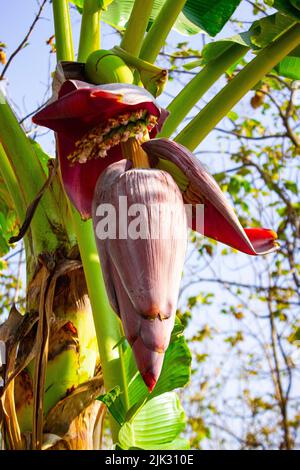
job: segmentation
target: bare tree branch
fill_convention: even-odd
[[[42,4],[41,4],[37,14],[36,15],[27,33],[24,38],[15,50],[10,56],[8,59],[6,64],[0,76],[0,80],[3,80],[7,71],[8,68],[17,54],[25,47],[29,38],[33,31],[36,24],[40,18],[45,5],[46,5],[47,1],[48,0],[43,0]]]

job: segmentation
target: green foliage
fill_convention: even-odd
[[[293,24],[294,19],[291,18],[283,14],[278,13],[273,15],[263,18],[256,22],[254,22],[250,30],[251,34],[251,41],[253,45],[262,48],[266,46],[288,28]],[[300,79],[300,52],[299,48],[297,48],[293,51],[276,66],[276,70],[279,75],[296,80]]]
[[[253,46],[258,48],[262,48],[266,46],[277,37],[285,30],[293,24],[293,20],[285,15],[278,13],[262,18],[254,22],[250,29],[251,38],[251,42]]]
[[[300,20],[299,5],[298,1],[292,0],[265,0],[265,3],[270,6],[282,12],[293,19],[298,21]]]
[[[41,164],[46,174],[48,173],[48,163],[51,158],[43,149],[38,142],[32,139],[29,139],[31,144],[32,144],[35,154],[37,158]]]
[[[119,437],[119,444],[124,448],[137,447],[158,449],[177,448],[186,448],[187,442],[177,438],[184,426],[184,413],[176,395],[169,392],[186,385],[190,377],[191,356],[185,340],[182,334],[184,328],[177,318],[171,337],[170,344],[166,352],[162,371],[159,379],[152,393],[149,393],[137,369],[131,348],[124,341],[118,346],[124,348],[124,363],[127,386],[127,398],[120,393],[119,386],[113,389],[98,399],[105,403],[115,420],[122,426]],[[147,437],[146,433],[150,426],[153,433]],[[158,407],[161,407],[161,413],[154,415]],[[125,407],[129,408],[127,412]],[[165,412],[165,420],[163,417]]]
[[[295,57],[291,54],[285,58],[280,62],[276,68],[277,73],[282,76],[293,79],[294,80],[299,80],[300,78],[300,56]]]
[[[214,37],[224,26],[234,12],[241,0],[220,0],[213,2],[206,0],[187,0],[182,12],[179,16],[174,27],[180,33],[189,35],[198,33],[204,31]],[[102,19],[119,30],[125,28],[135,0],[114,0],[106,11],[102,14]],[[149,27],[159,12],[165,0],[155,0],[150,20]],[[82,8],[83,0],[71,0],[78,6]]]
[[[168,392],[157,396],[147,403],[136,413],[132,419],[124,423],[119,432],[119,448],[126,449],[136,448],[148,450],[183,450],[189,448],[188,441],[179,437],[180,433],[184,430],[186,420],[184,411],[175,392]]]
[[[114,0],[106,12],[104,12],[101,19],[116,28],[121,30],[125,28],[133,7],[134,0]],[[196,34],[200,32],[199,28],[191,22],[188,19],[182,12],[178,18],[175,24],[175,29],[184,34]],[[165,0],[155,0],[151,16],[149,22],[148,28],[149,28],[159,12]]]
[[[232,37],[209,43],[202,49],[201,53],[202,59],[192,62],[192,66],[186,67],[189,69],[207,64],[211,61],[216,59],[228,51],[233,44],[239,44],[245,46],[245,48],[251,48],[255,51],[265,47],[281,35],[285,31],[292,26],[294,20],[288,16],[280,13],[278,13],[262,18],[254,22],[248,32],[243,32]],[[300,51],[299,47],[293,51],[276,66],[276,70],[279,75],[296,80],[300,78]]]
[[[209,63],[212,60],[214,60],[227,51],[228,51],[233,44],[239,44],[245,46],[245,48],[251,47],[251,43],[250,38],[248,33],[242,33],[233,37],[209,43],[202,49],[201,54],[203,59],[202,63],[205,64]]]
[[[217,0],[213,1],[207,0],[188,0],[183,8],[183,12],[189,20],[203,30],[207,32],[210,36],[214,36],[219,33],[230,18],[242,0]]]
[[[18,231],[19,223],[15,209],[13,203],[9,194],[4,184],[0,177],[0,257],[1,257],[8,253],[11,247],[8,242],[8,241],[12,236],[16,235]]]

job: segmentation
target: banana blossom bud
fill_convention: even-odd
[[[168,346],[174,323],[180,282],[185,255],[187,240],[187,224],[185,208],[180,190],[171,176],[162,170],[129,168],[126,159],[109,166],[100,177],[96,185],[93,201],[93,220],[95,234],[106,286],[110,302],[114,310],[121,318],[126,337],[132,347],[138,368],[150,392],[154,388],[161,370],[165,351]],[[98,216],[103,215],[103,209],[109,212],[109,207],[113,208],[112,219],[104,220],[105,224],[116,223],[115,233],[100,231],[104,221]],[[125,197],[129,215],[135,209],[140,212],[138,218],[130,216],[121,227],[124,216],[120,202]],[[136,228],[137,220],[139,227],[138,233],[130,231],[132,227]]]

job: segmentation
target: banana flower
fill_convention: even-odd
[[[250,255],[264,255],[277,249],[276,233],[269,229],[261,228],[243,228],[216,181],[194,155],[186,148],[172,140],[156,138],[168,113],[160,107],[150,93],[138,86],[118,83],[96,86],[80,81],[66,80],[62,86],[57,100],[50,103],[33,117],[33,122],[56,131],[59,160],[62,178],[66,192],[83,219],[93,218],[96,233],[97,221],[97,209],[101,204],[112,203],[116,206],[119,196],[126,196],[131,204],[142,203],[147,207],[149,222],[152,228],[164,225],[163,213],[158,211],[154,216],[150,209],[154,204],[162,201],[176,208],[169,219],[167,243],[163,239],[154,240],[150,237],[143,239],[96,239],[109,299],[114,310],[121,318],[126,336],[133,349],[138,367],[148,388],[152,391],[158,379],[163,362],[164,353],[169,343],[171,332],[173,328],[187,236],[175,237],[179,226],[186,230],[187,222],[183,204],[189,204],[195,210],[200,203],[204,208],[204,223],[200,230],[202,234]],[[136,168],[134,162],[134,152],[146,154],[148,168]],[[190,228],[198,229],[195,216],[196,211],[192,212],[192,217],[188,218]]]

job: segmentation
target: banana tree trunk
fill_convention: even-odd
[[[6,362],[4,374],[4,388],[1,395],[2,433],[6,449],[91,449],[100,447],[100,429],[104,412],[103,405],[94,399],[102,392],[103,381],[99,359],[91,307],[81,262],[74,253],[65,258],[58,252],[52,255],[41,255],[35,272],[28,286],[27,295],[27,314],[21,315],[14,307],[11,311],[8,319],[0,328],[0,339],[6,343]]]

